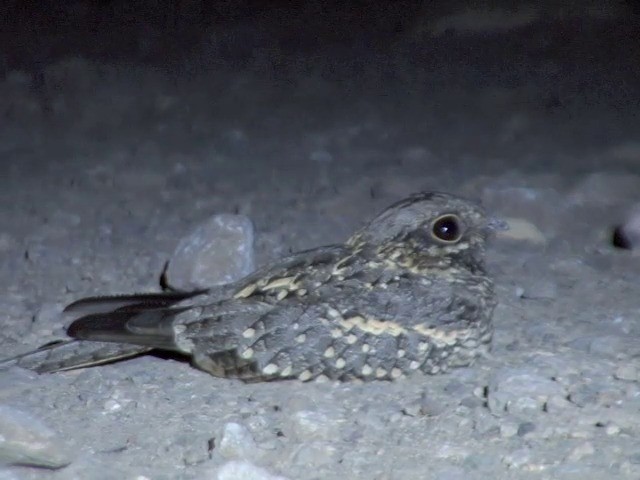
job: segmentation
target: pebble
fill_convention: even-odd
[[[603,389],[608,388],[607,386],[599,382],[593,383],[585,383],[579,384],[572,388],[568,398],[570,402],[580,407],[584,407],[588,405],[597,405],[601,403],[600,397]]]
[[[292,463],[309,468],[317,468],[328,464],[337,462],[339,451],[335,443],[336,442],[315,441],[302,443],[293,454]]]
[[[221,214],[213,216],[198,226],[188,235],[181,239],[169,263],[166,274],[168,283],[173,288],[185,290],[203,288],[230,283],[247,275],[255,269],[254,260],[254,228],[250,219],[243,215]]]
[[[41,305],[34,317],[31,327],[31,332],[36,333],[41,337],[45,337],[54,333],[62,333],[63,324],[62,312],[65,306],[60,303],[45,302]]]
[[[558,295],[558,287],[556,282],[547,278],[531,278],[526,282],[516,287],[515,291],[517,298],[530,299],[555,299]]]
[[[328,439],[336,436],[335,421],[330,418],[327,414],[321,411],[302,410],[295,413],[291,419],[293,430],[297,437],[301,440]]]
[[[479,409],[474,412],[474,423],[473,428],[475,433],[481,435],[483,439],[495,436],[501,430],[498,419],[486,409]]]
[[[245,426],[234,422],[229,422],[224,425],[219,446],[217,450],[223,457],[231,459],[253,459],[259,456],[260,451],[252,435]]]
[[[558,395],[554,395],[549,398],[546,404],[546,411],[551,414],[561,414],[569,408],[575,407],[569,400],[562,396]]]
[[[513,437],[517,435],[519,431],[519,425],[514,422],[506,422],[501,424],[499,428],[501,437],[505,438],[509,438]]]
[[[491,380],[488,387],[488,405],[491,412],[496,415],[502,415],[506,413],[526,415],[544,410],[549,399],[555,395],[566,396],[562,385],[527,368],[515,368],[498,371]]]
[[[469,449],[461,445],[447,442],[448,443],[444,443],[436,448],[433,453],[435,458],[442,459],[453,460],[457,462],[462,461],[472,454],[473,452]]]
[[[287,480],[286,477],[275,475],[271,473],[267,470],[245,461],[229,461],[220,467],[216,473],[212,474],[205,473],[197,478],[205,479],[228,480]]]
[[[537,429],[535,423],[531,422],[524,422],[520,424],[519,423],[517,430],[517,435],[521,437],[525,436],[529,433],[533,432]]]
[[[591,442],[584,442],[573,449],[567,456],[565,460],[569,461],[576,462],[580,461],[586,457],[593,455],[595,452],[595,448]]]
[[[15,408],[0,404],[0,464],[33,466],[54,469],[60,468],[68,465],[71,461],[60,438],[40,421],[28,414]]]
[[[619,365],[614,373],[614,377],[620,380],[634,382],[640,382],[640,371],[637,365],[628,363]]]
[[[613,241],[616,247],[632,250],[636,250],[640,249],[640,204],[633,207],[626,217],[626,219],[615,229]]]
[[[535,245],[543,245],[547,243],[547,239],[540,229],[535,225],[527,220],[520,218],[503,218],[509,228],[496,233],[497,238],[514,241],[522,241],[531,243]]]
[[[531,452],[529,448],[522,448],[512,452],[508,454],[503,457],[503,463],[512,468],[523,468],[531,463],[532,457]]]
[[[624,339],[618,336],[608,335],[604,335],[593,338],[589,346],[589,353],[600,355],[611,358],[619,358],[628,352],[625,351],[625,343]]]
[[[617,425],[613,423],[610,424],[605,427],[605,433],[610,436],[612,436],[619,435],[621,431],[621,428]]]

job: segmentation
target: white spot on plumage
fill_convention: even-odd
[[[252,338],[254,335],[255,337],[256,330],[253,328],[247,328],[242,334],[243,337],[247,339]]]
[[[266,375],[271,375],[276,373],[279,369],[278,365],[274,364],[275,363],[270,363],[263,368],[262,373]]]

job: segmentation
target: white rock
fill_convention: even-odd
[[[169,285],[175,288],[186,290],[208,287],[230,283],[249,274],[255,269],[253,248],[254,236],[253,224],[248,217],[242,215],[222,214],[213,216],[198,226],[180,241],[169,263],[166,274]]]
[[[68,465],[71,461],[61,441],[53,432],[37,419],[26,413],[14,408],[4,405],[0,405],[0,464],[35,466],[56,469]]]
[[[224,425],[219,447],[219,452],[223,457],[233,459],[249,459],[256,458],[259,450],[257,445],[250,431],[244,426],[237,423],[231,422]]]
[[[331,420],[324,412],[304,410],[295,413],[292,417],[293,429],[300,440],[320,439],[328,439],[334,431]]]
[[[527,220],[520,218],[507,217],[502,219],[508,224],[508,229],[497,232],[497,237],[499,238],[517,241],[526,241],[535,244],[542,245],[547,243],[547,239],[537,226]]]
[[[529,415],[534,412],[542,412],[550,398],[557,396],[567,396],[564,388],[558,383],[535,372],[525,368],[499,370],[489,383],[488,394],[488,405],[491,412],[495,415],[503,415],[507,412],[518,415]]]
[[[265,469],[254,465],[248,462],[240,461],[230,461],[223,465],[218,471],[215,477],[204,477],[207,478],[214,478],[217,480],[287,480],[287,478],[282,476],[274,475]]]
[[[619,227],[616,229],[614,241],[616,246],[632,250],[640,250],[640,205],[635,205],[631,210]]]

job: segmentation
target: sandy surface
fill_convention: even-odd
[[[0,269],[0,357],[19,353],[61,336],[64,325],[58,313],[66,303],[86,295],[158,290],[159,273],[183,235],[215,213],[242,213],[255,224],[257,265],[295,250],[339,241],[386,205],[417,190],[445,190],[480,199],[491,212],[512,222],[512,231],[491,243],[487,260],[499,293],[493,354],[470,367],[439,376],[417,375],[397,382],[305,384],[293,381],[250,385],[209,376],[176,359],[147,356],[96,368],[42,376],[15,367],[0,373],[0,428],[13,418],[34,434],[51,433],[43,448],[58,448],[71,463],[60,470],[15,466],[0,467],[1,479],[194,479],[198,478],[381,479],[640,479],[640,254],[611,247],[611,231],[640,202],[639,53],[640,28],[631,7],[601,12],[586,7],[547,16],[533,10],[477,12],[461,7],[450,13],[401,15],[398,29],[378,30],[375,12],[364,26],[330,30],[308,11],[286,31],[279,13],[260,20],[222,22],[195,48],[161,62],[153,49],[141,60],[61,53],[32,68],[10,61],[0,86]],[[292,32],[304,32],[305,43],[291,42]],[[153,37],[137,44],[154,46]]]

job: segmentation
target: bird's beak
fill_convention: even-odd
[[[493,233],[496,233],[509,230],[510,228],[508,222],[498,217],[491,217],[488,219],[487,226],[488,230]]]

